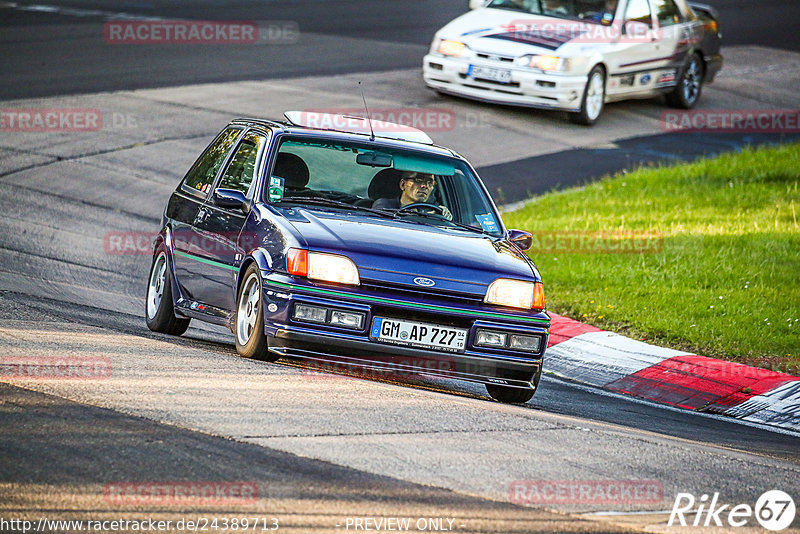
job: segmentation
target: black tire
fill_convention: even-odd
[[[148,328],[153,331],[178,336],[184,333],[190,325],[190,319],[178,318],[174,312],[173,299],[171,285],[171,273],[165,247],[161,244],[155,251],[148,279],[148,286],[145,303],[145,317]]]
[[[236,313],[234,323],[234,334],[237,352],[243,357],[266,361],[276,361],[279,356],[269,352],[267,341],[264,331],[263,297],[260,273],[257,264],[253,263],[247,267],[237,294],[236,305]]]
[[[486,384],[486,388],[489,395],[495,400],[502,403],[519,404],[528,402],[534,395],[538,387],[542,372],[541,366],[532,379],[533,388],[529,389],[510,387],[491,384]]]
[[[699,54],[695,53],[688,60],[679,73],[679,78],[676,86],[673,91],[666,94],[666,101],[669,106],[681,109],[690,109],[694,108],[701,96],[705,72],[704,64]]]
[[[604,108],[606,88],[605,69],[600,65],[596,65],[590,72],[588,78],[587,83],[582,96],[580,111],[569,113],[569,120],[573,123],[588,126],[594,125]],[[600,91],[599,101],[595,96],[598,90]]]

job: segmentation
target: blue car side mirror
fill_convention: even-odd
[[[533,238],[531,233],[520,230],[512,229],[508,231],[508,239],[523,251],[525,251],[531,248]]]
[[[246,213],[249,209],[249,202],[242,191],[222,188],[217,188],[214,194],[214,201],[217,206],[229,209],[240,209]]]

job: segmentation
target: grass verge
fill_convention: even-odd
[[[540,269],[545,285],[549,310],[639,339],[696,353],[797,374],[800,362],[800,143],[745,151],[672,167],[645,169],[609,177],[585,187],[546,194],[527,203],[523,208],[503,214],[506,226],[534,232],[534,245],[528,253]]]

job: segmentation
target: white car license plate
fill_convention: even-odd
[[[373,320],[370,337],[379,341],[402,345],[431,348],[452,352],[460,352],[464,350],[468,330],[432,324],[385,318],[375,317]]]
[[[470,65],[468,73],[470,77],[490,80],[502,83],[509,83],[511,80],[511,71],[506,69],[499,69],[495,68]]]

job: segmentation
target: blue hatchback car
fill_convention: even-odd
[[[531,244],[530,233],[506,229],[488,192],[469,163],[453,151],[435,145],[425,133],[405,126],[339,115],[287,112],[285,121],[242,119],[232,121],[199,157],[169,199],[155,245],[146,298],[146,319],[149,329],[178,336],[186,331],[192,318],[229,327],[234,334],[237,351],[243,356],[271,361],[284,357],[346,365],[347,369],[385,370],[428,377],[445,377],[485,384],[490,397],[503,402],[524,403],[532,397],[540,379],[550,323],[540,273],[524,252]]]

